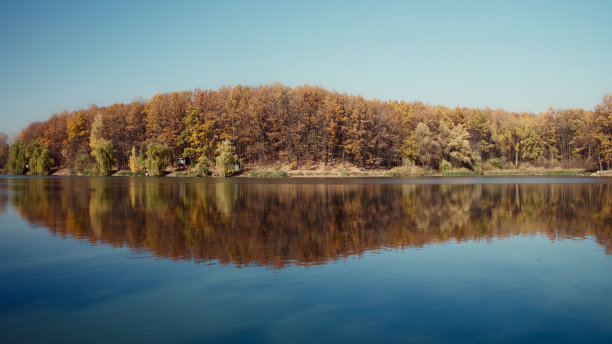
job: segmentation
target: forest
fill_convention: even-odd
[[[77,174],[109,175],[118,170],[129,170],[135,174],[162,175],[167,167],[176,165],[178,157],[189,157],[196,175],[205,175],[214,168],[220,175],[229,175],[233,166],[239,165],[245,169],[276,166],[285,170],[311,169],[317,166],[352,166],[365,170],[386,170],[403,166],[416,166],[425,170],[438,171],[461,169],[480,174],[484,171],[532,166],[547,168],[578,168],[591,171],[612,169],[612,94],[604,96],[601,103],[593,109],[552,109],[540,114],[508,112],[500,109],[433,106],[421,102],[384,101],[346,94],[306,85],[293,88],[280,84],[255,87],[244,86],[224,87],[217,90],[196,90],[157,94],[147,100],[139,99],[127,104],[119,103],[101,107],[93,105],[88,108],[54,114],[46,121],[32,123],[11,140],[4,134],[0,134],[0,170],[12,174],[47,174],[62,168]]]

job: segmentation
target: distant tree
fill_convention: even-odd
[[[20,175],[24,174],[27,162],[26,151],[26,144],[22,140],[18,140],[11,145],[10,144],[9,153],[9,169],[10,173],[16,175]]]
[[[595,113],[595,126],[594,135],[597,145],[598,164],[600,170],[603,170],[605,165],[608,169],[612,168],[612,94],[604,96],[602,104],[597,106]]]
[[[449,156],[452,164],[457,167],[461,167],[464,166],[471,169],[473,165],[472,154],[469,142],[470,135],[460,123],[450,131],[450,140],[444,151],[445,155]]]
[[[111,173],[113,165],[115,162],[114,153],[114,149],[112,144],[109,140],[103,139],[99,139],[93,149],[91,154],[95,157],[96,163],[96,170],[99,175],[107,176]]]
[[[476,151],[480,156],[487,154],[494,146],[491,142],[491,138],[492,134],[489,120],[487,118],[484,113],[479,111],[476,115],[472,118],[470,131],[470,135]]]
[[[216,161],[216,166],[220,171],[222,176],[227,177],[231,174],[230,173],[234,167],[234,165],[238,164],[238,158],[235,153],[235,149],[229,140],[224,140],[218,147],[215,152],[217,154]]]
[[[35,140],[26,146],[26,158],[28,161],[29,171],[30,175],[44,175],[49,173],[49,170],[52,165],[53,161],[50,155],[48,148],[37,140]]]
[[[539,136],[533,128],[528,128],[524,132],[523,136],[521,140],[521,148],[522,154],[521,156],[523,160],[529,160],[534,161],[541,157],[544,151],[543,146],[543,142]]]
[[[102,114],[98,114],[93,123],[91,128],[90,141],[91,155],[95,158],[96,164],[96,170],[97,174],[105,176],[110,175],[112,167],[115,162],[113,145],[111,141],[103,137],[103,118]]]
[[[129,158],[129,166],[132,173],[135,173],[144,171],[145,167],[146,166],[144,157],[140,154],[137,154],[135,145],[133,146],[131,150],[131,154]]]
[[[8,136],[6,133],[0,132],[0,169],[1,171],[8,162],[9,158],[9,151]]]
[[[149,174],[155,176],[159,176],[163,175],[164,169],[168,166],[170,154],[170,149],[168,145],[155,143],[152,143],[146,146],[146,167]]]
[[[62,150],[62,154],[66,161],[68,166],[80,171],[89,163],[87,160],[89,139],[88,130],[88,118],[84,113],[79,111],[79,112],[73,115],[70,120],[68,120],[66,129],[67,137],[64,143],[64,147]]]
[[[439,143],[434,138],[429,128],[425,123],[422,122],[417,125],[414,135],[416,144],[416,155],[423,166],[431,168],[437,168],[442,157],[442,150]]]

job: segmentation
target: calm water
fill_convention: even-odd
[[[223,180],[152,178],[22,178],[0,177],[0,342],[144,342],[196,343],[201,342],[482,342],[612,342],[612,178],[486,178]]]

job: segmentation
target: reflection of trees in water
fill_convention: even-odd
[[[288,263],[315,264],[380,248],[417,247],[436,242],[502,238],[510,235],[544,233],[552,239],[592,236],[612,254],[612,184],[546,184],[444,185],[411,184],[397,185],[375,184],[356,185],[306,184],[254,184],[246,182],[165,179],[119,178],[73,178],[51,179],[29,179],[9,179],[8,186],[11,190],[10,201],[29,222],[45,226],[55,233],[85,238],[92,241],[147,249],[159,256],[178,259],[211,260],[241,265],[255,263],[281,267]]]
[[[0,215],[6,212],[8,204],[8,198],[7,187],[8,183],[6,178],[0,178]]]

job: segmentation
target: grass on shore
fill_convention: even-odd
[[[399,166],[388,170],[383,173],[384,176],[398,177],[417,176],[432,176],[437,174],[437,171],[427,169],[414,165],[402,165],[404,166]]]
[[[124,171],[120,171],[114,175],[119,176],[145,176],[145,173],[143,172],[138,172]]]
[[[550,169],[534,167],[527,168],[509,169],[497,170],[485,171],[485,175],[546,175],[550,176],[571,175],[580,175],[584,174],[584,170],[580,169]]]
[[[277,167],[278,168],[263,168],[255,169],[250,171],[249,174],[250,177],[261,178],[284,178],[289,176],[288,172],[282,169]]]

